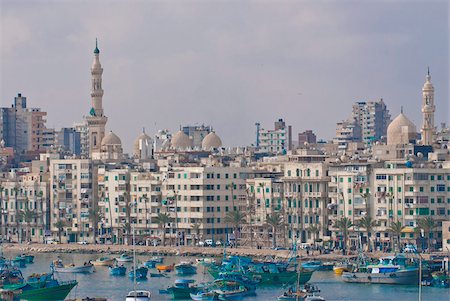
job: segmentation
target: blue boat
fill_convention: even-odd
[[[197,267],[192,264],[188,262],[182,262],[174,266],[175,270],[178,275],[192,275],[197,273]]]
[[[307,270],[314,271],[315,271],[321,268],[322,264],[320,261],[309,261],[301,264],[302,267]]]
[[[126,273],[126,268],[125,266],[121,266],[115,265],[117,266],[109,267],[109,271],[111,276],[124,276]]]
[[[157,262],[154,260],[151,259],[145,262],[144,263],[143,265],[148,268],[155,268]]]
[[[150,260],[155,261],[157,263],[163,263],[164,259],[163,257],[153,256],[155,257],[150,258]]]
[[[129,273],[129,277],[132,278],[136,278],[136,280],[142,280],[147,279],[148,269],[149,268],[144,267],[140,267],[135,270],[136,271],[132,270]]]
[[[26,264],[30,264],[33,263],[34,259],[34,257],[35,256],[31,255],[22,254],[17,256],[16,257],[15,259],[19,260],[23,260]]]
[[[10,262],[11,266],[21,268],[25,268],[26,266],[26,262],[24,258],[17,258],[10,260]]]

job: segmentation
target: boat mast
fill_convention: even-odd
[[[422,301],[422,258],[420,253],[419,256],[419,301]]]
[[[297,245],[295,240],[294,244],[293,249],[294,247],[296,259],[295,262],[297,265],[297,275],[296,292],[296,301],[299,301],[300,296],[299,292],[300,286],[300,280],[301,264],[301,260],[300,258],[298,263],[297,260]]]

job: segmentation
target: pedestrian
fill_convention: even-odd
[[[309,248],[307,248],[307,256],[309,256],[310,255],[309,250]]]

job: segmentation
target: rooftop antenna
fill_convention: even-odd
[[[401,106],[401,112],[403,115],[403,106]]]

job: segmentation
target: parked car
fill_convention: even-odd
[[[205,242],[203,241],[199,241],[198,243],[197,241],[197,246],[203,247],[205,244]]]
[[[311,248],[311,245],[308,243],[300,243],[299,246],[300,249],[307,249]]]
[[[45,243],[48,244],[57,244],[59,243],[58,240],[52,237],[49,237],[45,239]]]
[[[215,241],[215,245],[217,246],[221,246],[222,244],[223,243],[219,240],[217,241]]]
[[[206,239],[204,243],[206,246],[213,246],[213,240],[211,239]]]
[[[85,241],[78,241],[80,242],[76,242],[80,245],[86,245],[89,243]]]

